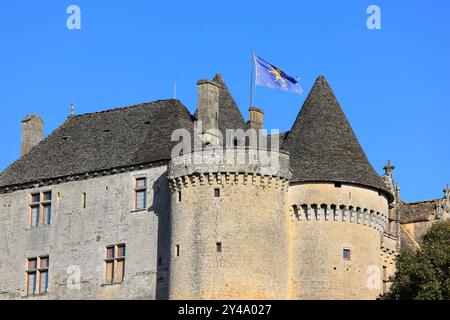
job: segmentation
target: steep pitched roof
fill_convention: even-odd
[[[392,196],[388,191],[380,176],[375,171],[369,162],[350,125],[333,92],[326,79],[321,75],[316,81],[282,147],[290,153],[292,177],[291,182],[338,182],[356,184],[378,189],[386,194],[392,201]]]
[[[230,92],[225,82],[220,74],[216,74],[212,81],[216,83],[220,86],[219,105],[219,114],[218,116],[219,122],[218,126],[221,133],[224,135],[226,134],[226,129],[245,129],[245,122],[243,117]],[[193,116],[197,117],[198,110]]]
[[[0,176],[0,187],[26,183],[78,174],[104,170],[170,159],[170,154],[174,143],[170,143],[173,130],[180,128],[193,129],[193,123],[190,113],[178,100],[170,99],[100,112],[69,117],[65,123],[58,128],[42,142],[25,155],[4,170]]]

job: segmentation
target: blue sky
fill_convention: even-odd
[[[20,122],[26,113],[39,113],[45,121],[45,133],[49,134],[68,117],[71,101],[76,103],[76,113],[90,112],[172,97],[173,85],[177,82],[177,97],[193,112],[196,106],[196,81],[221,73],[246,119],[249,101],[250,53],[252,49],[259,55],[294,76],[300,76],[306,93],[299,95],[263,88],[256,89],[255,105],[264,109],[266,127],[289,130],[317,75],[326,75],[374,168],[380,173],[389,158],[397,167],[395,174],[405,201],[413,201],[441,197],[444,185],[450,182],[450,144],[449,140],[450,98],[450,4],[449,0],[345,1],[157,1],[140,0],[120,1],[93,0],[23,1],[1,1],[0,8],[0,88],[1,146],[0,171],[20,156]],[[71,3],[81,7],[81,30],[68,30],[66,26],[66,9]],[[367,7],[376,3],[381,9],[382,30],[370,30],[366,27]]]

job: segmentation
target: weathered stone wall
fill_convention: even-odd
[[[26,275],[26,258],[49,254],[50,259],[49,278],[49,293],[35,298],[44,299],[153,299],[158,295],[166,297],[167,243],[168,216],[170,202],[166,174],[167,167],[163,166],[144,170],[65,183],[0,195],[0,299],[24,298]],[[125,278],[123,284],[111,285],[104,285],[105,273],[104,259],[106,246],[121,243],[126,244]],[[49,190],[53,192],[51,225],[28,228],[30,193]],[[148,177],[147,210],[134,211],[134,196],[135,177]],[[68,266],[79,266],[81,280],[80,289],[69,289],[68,284],[69,277]],[[82,193],[86,193],[86,209],[83,208]],[[158,257],[161,257],[161,266],[157,266]]]
[[[344,185],[338,189],[334,184],[318,183],[310,183],[291,186],[289,190],[289,199],[291,218],[289,225],[289,298],[296,299],[375,299],[381,292],[381,282],[382,270],[380,260],[380,234],[387,223],[388,203],[386,198],[374,191],[359,187]],[[343,249],[350,249],[351,258],[347,261],[343,259]],[[309,205],[306,216],[304,210],[304,205]],[[318,205],[316,210],[313,205]]]
[[[287,217],[285,209],[287,190],[287,182],[283,175],[270,177],[261,174],[264,170],[256,166],[246,165],[204,164],[190,165],[182,159],[177,159],[169,166],[169,176],[172,188],[171,241],[172,250],[170,268],[170,281],[169,290],[171,299],[281,299],[286,298],[287,290]],[[283,168],[275,171],[288,173],[288,156],[280,154],[282,158]],[[221,252],[216,251],[218,242],[222,247]],[[177,256],[177,246],[179,246],[179,256]],[[220,192],[219,196],[214,192]]]

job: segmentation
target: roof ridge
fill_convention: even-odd
[[[436,202],[442,200],[442,198],[435,198],[437,199],[426,200],[422,200],[411,202],[402,201],[402,204],[408,205],[412,205],[424,203],[431,203]]]
[[[70,118],[76,118],[101,114],[112,112],[120,111],[146,105],[152,104],[156,104],[162,102],[173,101],[179,103],[184,106],[179,99],[170,98],[168,99],[161,99],[147,102],[143,102],[135,104],[108,109],[103,110],[94,112],[90,112],[71,116]]]

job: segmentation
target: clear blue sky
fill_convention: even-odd
[[[0,87],[1,146],[0,171],[20,156],[20,122],[26,113],[39,113],[45,121],[45,133],[49,134],[68,117],[70,102],[76,102],[76,113],[84,113],[171,97],[174,81],[178,88],[177,97],[193,112],[196,106],[196,81],[203,78],[212,78],[216,72],[221,72],[246,119],[249,100],[250,56],[251,50],[294,76],[301,76],[305,94],[300,96],[264,88],[257,88],[255,104],[266,112],[266,127],[289,130],[316,77],[321,74],[327,77],[371,162],[380,175],[387,160],[391,159],[397,167],[395,174],[405,201],[412,201],[441,197],[444,185],[450,182],[450,147],[449,136],[450,102],[450,4],[449,0],[345,1],[149,1],[145,0],[113,1],[90,0],[26,1],[1,1],[0,8]],[[382,30],[368,30],[366,26],[366,9],[371,3],[381,7]],[[81,7],[81,30],[68,30],[66,26],[66,9],[71,3]]]

